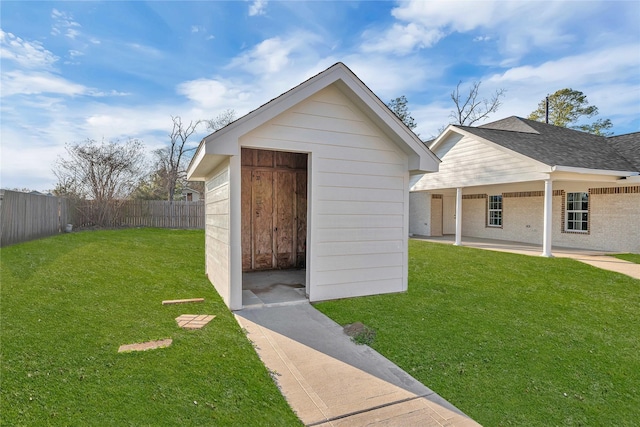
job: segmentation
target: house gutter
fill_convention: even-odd
[[[631,177],[638,176],[640,172],[626,171],[605,170],[601,169],[580,168],[578,167],[560,166],[556,165],[551,167],[551,172],[568,172],[581,174],[602,175],[610,175],[623,177]]]

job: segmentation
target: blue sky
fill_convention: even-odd
[[[64,154],[64,144],[88,140],[141,138],[148,152],[167,144],[172,115],[180,115],[184,121],[213,118],[229,107],[241,116],[339,61],[346,63],[384,102],[405,94],[419,133],[426,140],[449,122],[453,104],[449,95],[459,81],[466,90],[473,81],[481,81],[481,95],[488,97],[499,88],[507,90],[501,108],[488,121],[515,115],[526,117],[548,93],[567,87],[582,91],[600,111],[599,118],[611,118],[615,135],[640,131],[640,1],[595,1],[529,2],[509,1],[371,2],[323,1],[306,2],[252,1],[216,2],[196,1],[37,2],[4,0],[0,2],[1,112],[1,188],[54,189],[52,166],[58,156]],[[193,139],[194,146],[207,133],[204,125]]]

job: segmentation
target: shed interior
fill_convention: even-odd
[[[241,154],[242,198],[241,204],[242,220],[242,272],[247,272],[282,269],[299,269],[305,267],[306,259],[307,227],[307,154],[246,148],[242,148]]]

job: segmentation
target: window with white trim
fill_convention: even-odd
[[[488,197],[488,226],[495,227],[502,227],[502,195],[494,195]]]
[[[588,232],[588,214],[589,194],[585,192],[575,192],[571,193],[567,193],[566,208],[566,231],[584,232]]]

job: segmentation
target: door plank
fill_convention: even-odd
[[[242,256],[242,267],[243,271],[250,271],[252,267],[253,252],[252,233],[252,173],[251,169],[246,168],[242,168],[241,173],[241,234]]]
[[[254,170],[252,174],[252,185],[253,225],[252,229],[254,238],[254,269],[268,269],[273,268],[273,179],[273,171]]]
[[[296,249],[295,266],[299,268],[304,268],[306,264],[306,248],[307,226],[307,171],[296,172],[296,187],[295,191],[296,219],[295,223],[296,225]]]
[[[294,263],[293,249],[294,219],[294,205],[293,200],[295,196],[294,187],[294,173],[286,171],[276,171],[277,178],[275,182],[276,190],[276,209],[275,240],[277,264],[276,268],[292,268]]]

